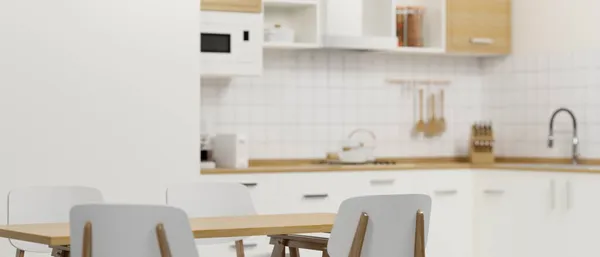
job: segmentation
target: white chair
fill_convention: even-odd
[[[417,256],[424,257],[424,249],[426,245],[431,207],[431,198],[426,195],[394,195],[368,196],[352,198],[343,202],[338,211],[327,247],[328,254],[333,257],[359,256],[366,257],[407,257]]]
[[[249,191],[244,185],[235,183],[190,183],[169,187],[166,192],[166,201],[168,205],[174,206],[183,209],[192,218],[207,217],[236,216],[255,215],[256,213]],[[244,237],[238,238],[224,238],[196,239],[197,245],[204,245],[219,244],[235,242],[237,257],[244,257],[244,246],[243,241]]]
[[[288,235],[276,236],[271,237],[274,244],[273,257],[285,257],[285,246],[290,247],[290,256],[299,257],[298,251],[293,247],[323,251],[323,257],[424,257],[431,206],[431,198],[426,195],[414,195],[391,195],[365,196],[347,199],[341,204],[329,239],[305,236]]]
[[[72,207],[77,204],[98,203],[103,202],[103,197],[101,192],[94,188],[75,186],[38,186],[34,187],[29,187],[17,188],[10,191],[8,195],[7,216],[7,224],[57,223],[69,221],[69,212]],[[17,250],[16,257],[23,257],[26,252],[50,253],[52,249],[45,245],[38,244],[15,240],[8,240]]]
[[[198,257],[188,217],[182,209],[166,206],[138,205],[119,205],[97,204],[95,205],[79,205],[72,208],[70,215],[71,256],[80,257]]]

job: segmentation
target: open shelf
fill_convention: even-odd
[[[446,43],[446,0],[355,0],[351,1],[345,0],[327,0],[325,7],[325,22],[324,45],[328,48],[340,48],[397,52],[406,53],[418,53],[437,54],[444,51]],[[419,6],[424,8],[422,25],[423,47],[398,47],[398,39],[396,35],[396,6],[411,7]]]
[[[397,47],[399,48],[390,49],[389,52],[402,53],[424,54],[441,54],[445,53],[445,49],[440,47],[439,48],[433,47]]]
[[[343,49],[374,50],[383,50],[392,48],[396,45],[395,31],[393,15],[392,4],[393,0],[326,0],[324,6],[324,28],[323,43],[326,48]]]
[[[440,49],[445,49],[446,43],[446,0],[394,0],[394,11],[397,6],[419,6],[424,8],[424,14],[422,28],[423,41],[424,45],[423,47],[400,47],[399,52],[437,52]],[[423,48],[422,51],[417,50],[417,48]],[[394,24],[396,21],[396,17],[394,17]]]
[[[265,36],[264,48],[289,49],[297,49],[318,48],[320,45],[321,26],[320,25],[320,5],[318,0],[264,0],[264,23],[265,29],[272,28],[279,24],[282,28],[289,29],[294,31],[294,36],[293,41],[269,41],[268,36]]]
[[[263,3],[265,7],[276,7],[293,8],[311,6],[317,6],[319,1],[315,0],[263,0]]]
[[[263,46],[266,49],[288,49],[292,50],[297,49],[316,49],[322,47],[318,44],[314,43],[296,43],[276,42],[265,42]]]

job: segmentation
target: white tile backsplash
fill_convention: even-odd
[[[344,51],[265,51],[263,76],[226,79],[202,79],[202,121],[207,133],[242,133],[248,135],[252,158],[321,158],[327,152],[339,148],[340,142],[355,128],[364,128],[374,131],[377,136],[376,156],[446,156],[465,155],[470,124],[481,118],[483,73],[478,59],[466,57],[439,57],[383,54],[379,53]],[[435,138],[426,138],[411,135],[418,116],[416,100],[418,91],[414,87],[386,83],[387,78],[412,79],[437,79],[450,80],[451,84],[445,87],[445,118],[448,124],[445,134]],[[426,96],[430,93],[439,94],[440,87],[423,87]],[[498,69],[495,65],[487,64],[489,69]]]
[[[555,122],[555,141],[553,150],[547,147],[547,139],[550,116],[554,110],[563,107],[571,109],[577,117],[580,142],[580,152],[583,158],[600,158],[600,138],[595,131],[600,131],[600,59],[594,58],[600,56],[600,53],[588,52],[570,52],[533,56],[523,55],[483,60],[483,74],[483,116],[492,120],[498,133],[497,144],[499,155],[512,156],[567,157],[571,156],[571,147],[572,127],[570,119],[566,113],[559,114]]]
[[[570,121],[564,113],[555,122],[555,149],[547,149],[546,142],[550,114],[558,107],[567,107],[574,111],[578,119],[581,144],[580,151],[583,158],[600,158],[600,113],[600,53],[589,52],[581,53],[574,52],[532,56],[525,55],[491,58],[480,61],[474,58],[415,56],[335,51],[266,51],[264,76],[227,79],[204,79],[202,87],[202,111],[203,127],[209,133],[242,133],[248,135],[251,148],[251,158],[317,158],[339,147],[339,143],[355,128],[373,129],[377,136],[376,156],[445,156],[466,155],[470,124],[477,120],[492,120],[496,131],[498,156],[511,156],[568,157],[571,153],[570,140],[572,134]],[[413,134],[413,127],[418,117],[417,90],[411,87],[386,83],[387,78],[416,79],[448,79],[452,84],[444,88],[446,94],[445,117],[449,127],[441,137],[427,138]],[[426,94],[439,91],[440,87],[422,87]]]

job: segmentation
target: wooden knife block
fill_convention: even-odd
[[[474,164],[490,164],[495,162],[494,147],[494,138],[493,131],[491,127],[483,133],[473,127],[471,130],[471,135],[469,145],[469,152],[470,162]]]

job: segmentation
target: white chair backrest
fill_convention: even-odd
[[[391,195],[365,196],[348,199],[341,204],[333,226],[327,248],[329,255],[333,257],[345,257],[349,255],[352,243],[361,214],[365,212],[368,216],[368,223],[361,253],[361,257],[414,257],[416,218],[417,211],[421,210],[424,214],[425,226],[425,241],[426,241],[431,209],[431,198],[426,195]]]
[[[118,205],[99,204],[95,205],[81,205],[72,207],[70,221],[71,249],[71,256],[82,257],[84,228],[87,222],[91,222],[92,230],[91,257],[161,257],[156,228],[159,223],[163,224],[171,254],[171,256],[190,257],[198,257],[188,217],[182,209],[166,206],[138,205]]]
[[[236,183],[190,183],[169,187],[166,192],[166,201],[168,205],[174,206],[183,209],[190,218],[209,217],[234,216],[255,215],[256,213],[251,197],[250,192],[244,185]],[[215,244],[232,242],[244,238],[212,238],[210,239],[199,239],[195,242],[200,245]]]
[[[98,189],[86,187],[74,186],[37,186],[35,187],[27,187],[14,189],[9,192],[8,196],[7,213],[7,224],[57,223],[65,223],[69,221],[69,212],[73,205],[104,202],[102,194]],[[17,248],[25,251],[46,253],[52,251],[48,246],[16,240],[9,240],[12,245]]]

